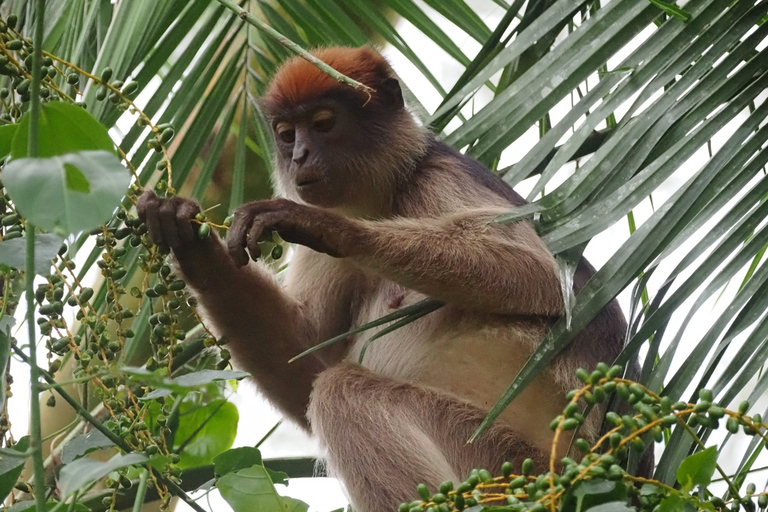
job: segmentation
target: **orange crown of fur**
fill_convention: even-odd
[[[293,57],[285,62],[278,70],[271,82],[265,96],[275,107],[282,109],[291,108],[315,100],[332,89],[344,88],[354,91],[351,87],[338,82],[309,62],[300,57]],[[370,47],[365,46],[360,48],[340,47],[315,49],[311,53],[341,73],[374,89],[385,79],[394,75],[390,65],[380,54]],[[364,102],[369,98],[365,93],[359,92]]]

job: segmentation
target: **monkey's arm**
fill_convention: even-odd
[[[179,269],[192,289],[218,333],[229,340],[227,348],[231,350],[244,369],[250,372],[266,396],[290,417],[304,427],[308,428],[305,415],[313,380],[326,367],[317,357],[305,357],[289,365],[288,360],[319,339],[318,326],[309,320],[306,313],[308,306],[285,293],[268,272],[255,265],[240,268],[233,263],[220,239],[215,234],[204,240],[198,238],[190,221],[199,211],[198,205],[192,201],[180,198],[161,199],[150,192],[141,197],[137,206],[139,215],[147,224],[151,236],[156,243],[170,246],[177,261]]]
[[[493,218],[504,210],[499,208],[470,210],[452,216],[419,219],[405,218],[375,221],[354,219],[323,209],[280,199],[249,204],[241,209],[228,239],[229,251],[237,265],[248,262],[246,247],[254,254],[257,249],[257,242],[274,229],[287,241],[300,244],[332,256],[348,258],[356,264],[398,283],[442,301],[461,305],[487,312],[520,315],[556,316],[562,312],[562,297],[555,260],[528,222],[505,226],[492,223]]]
[[[502,211],[483,209],[463,212],[449,217],[418,219],[401,218],[381,221],[361,221],[355,243],[348,248],[348,257],[361,266],[374,271],[402,285],[448,303],[463,305],[486,312],[521,315],[557,316],[563,311],[562,295],[555,259],[527,221],[505,226],[491,222]]]

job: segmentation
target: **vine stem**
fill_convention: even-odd
[[[42,432],[40,402],[39,371],[37,364],[34,296],[34,253],[35,229],[32,223],[26,222],[26,246],[25,279],[27,310],[26,315],[29,337],[30,381],[31,396],[30,401],[30,448],[32,453],[34,477],[34,492],[37,510],[46,510],[46,504],[44,468],[42,452]],[[30,120],[27,153],[29,158],[36,158],[38,154],[38,127],[40,111],[40,93],[45,6],[45,0],[36,0],[35,5],[32,76],[30,90]]]
[[[144,468],[141,473],[140,477],[139,484],[136,495],[132,512],[141,512],[143,507],[147,490],[147,483],[149,475],[149,472],[147,468]]]

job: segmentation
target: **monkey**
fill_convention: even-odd
[[[413,498],[417,484],[425,482],[433,491],[444,481],[460,482],[476,467],[498,472],[504,460],[518,465],[528,457],[541,469],[548,467],[552,438],[549,422],[563,411],[566,391],[579,386],[574,370],[614,359],[622,347],[627,322],[615,300],[607,305],[550,367],[527,387],[480,438],[466,442],[561,314],[564,304],[556,261],[528,220],[502,225],[492,220],[526,202],[506,183],[480,163],[447,146],[416,121],[405,104],[399,82],[387,60],[371,47],[316,49],[313,54],[339,72],[372,88],[370,94],[340,83],[302,58],[294,57],[278,68],[259,105],[274,134],[276,198],[248,203],[237,208],[225,242],[214,235],[200,239],[191,221],[201,209],[193,200],[143,193],[136,205],[154,243],[170,246],[177,266],[219,335],[225,336],[236,363],[251,374],[257,386],[280,411],[320,440],[329,473],[339,478],[354,509],[360,512],[390,511]],[[372,331],[356,335],[288,363],[305,349],[428,297],[444,302],[443,307],[377,339],[359,356]],[[260,260],[259,243],[275,233],[295,248],[286,274],[280,283]],[[583,260],[574,276],[574,290],[580,289],[595,271]],[[580,435],[594,440],[600,423],[589,419]],[[569,439],[557,448],[564,456]]]

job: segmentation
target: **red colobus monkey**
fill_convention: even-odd
[[[280,198],[246,204],[237,209],[227,240],[198,238],[190,220],[201,210],[193,201],[177,197],[162,199],[148,191],[139,199],[138,212],[156,243],[171,246],[179,267],[217,331],[226,338],[239,366],[250,372],[260,389],[283,413],[321,439],[331,473],[341,479],[354,508],[360,512],[392,511],[400,502],[412,499],[418,482],[436,488],[443,480],[462,481],[475,466],[498,471],[503,461],[531,458],[544,468],[551,445],[550,421],[563,411],[566,391],[577,386],[574,369],[612,360],[620,351],[626,323],[616,302],[609,304],[556,361],[515,399],[485,434],[470,445],[466,442],[564,308],[555,260],[527,220],[506,226],[491,222],[496,216],[524,203],[523,199],[484,166],[448,147],[416,123],[404,104],[400,87],[388,62],[371,48],[323,48],[313,54],[344,74],[372,88],[372,96],[338,83],[302,58],[290,59],[279,69],[261,102],[276,139],[276,185]],[[290,358],[318,343],[429,296],[445,303],[444,307],[370,344],[361,365],[357,359],[370,331],[289,363]],[[258,244],[274,231],[297,247],[283,283],[258,262]],[[575,275],[575,287],[580,287],[594,271],[584,261]],[[594,436],[598,425],[592,421],[581,435]]]

